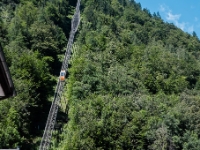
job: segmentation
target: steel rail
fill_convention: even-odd
[[[42,139],[40,145],[39,150],[48,150],[51,144],[51,139],[55,124],[57,116],[59,105],[61,99],[62,93],[62,91],[64,87],[65,82],[58,80],[54,96],[50,110],[48,116],[45,128]],[[65,70],[67,74],[69,61],[71,57],[71,50],[75,34],[78,28],[80,21],[80,1],[82,0],[78,0],[77,3],[75,12],[72,20],[71,27],[70,35],[67,46],[64,59],[62,65],[61,70]]]

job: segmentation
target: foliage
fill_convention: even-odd
[[[172,24],[164,22],[158,13],[151,14],[148,9],[142,9],[141,5],[132,0],[81,0],[81,22],[75,44],[67,81],[67,94],[68,104],[67,108],[68,120],[67,124],[63,125],[63,133],[56,137],[61,140],[53,139],[53,149],[71,150],[76,149],[133,149],[137,150],[142,149],[158,150],[171,149],[199,149],[200,145],[199,141],[200,133],[199,120],[200,101],[199,97],[200,83],[200,65],[199,56],[200,42],[195,32],[191,35],[183,31]],[[49,98],[53,96],[53,91],[56,81],[54,76],[58,75],[61,64],[60,56],[64,54],[71,25],[70,21],[76,1],[52,0],[41,1],[31,0],[2,0],[0,4],[0,38],[17,92],[17,96],[0,102],[0,148],[14,148],[18,146],[22,149],[37,149],[42,134],[49,109]]]
[[[90,0],[82,0],[82,20],[77,40],[75,44],[78,45],[72,61],[72,66],[69,71],[69,75],[67,89],[67,94],[69,109],[68,114],[69,122],[64,126],[63,133],[59,136],[62,140],[57,148],[55,145],[54,149],[70,150],[75,149],[149,149],[156,150],[173,149],[198,149],[199,145],[199,118],[197,117],[199,112],[199,76],[200,71],[199,50],[200,42],[196,34],[191,35],[180,30],[175,25],[164,22],[158,13],[151,14],[147,9],[142,10],[141,5],[129,0],[104,0],[100,1]]]
[[[70,1],[65,1],[61,0],[59,1],[13,0],[4,0],[0,2],[0,41],[6,56],[6,60],[8,64],[17,93],[17,96],[0,102],[0,148],[14,148],[18,147],[23,150],[32,149],[38,149],[39,143],[38,137],[41,138],[50,106],[49,99],[54,95],[54,87],[56,83],[55,76],[58,75],[61,64],[61,60],[58,55],[64,54],[64,50],[67,44],[67,36],[69,33],[69,29],[66,29],[66,26],[70,27],[70,17],[73,11],[73,6]]]

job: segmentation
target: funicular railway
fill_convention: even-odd
[[[71,50],[75,34],[78,28],[80,20],[80,1],[82,0],[78,0],[77,3],[76,8],[72,21],[71,25],[71,29],[69,38],[65,54],[61,69],[61,74],[59,80],[58,80],[54,96],[50,110],[48,116],[45,128],[42,139],[40,145],[39,150],[48,150],[50,146],[51,142],[52,132],[53,132],[57,116],[59,105],[64,87],[65,83],[65,81],[64,79],[67,72],[68,71],[68,67],[69,61],[71,57]]]

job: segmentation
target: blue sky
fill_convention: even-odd
[[[135,0],[136,2],[141,4],[142,8],[147,8],[151,13],[152,14],[155,12],[159,12],[159,15],[160,13],[162,19],[166,22],[174,23],[176,26],[180,28],[184,31],[191,34],[194,30],[199,38],[200,36],[200,0]]]

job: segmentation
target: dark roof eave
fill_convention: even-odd
[[[0,84],[2,88],[2,95],[0,95],[0,100],[10,97],[15,96],[16,94],[12,79],[10,74],[9,69],[6,63],[3,51],[0,43]]]

